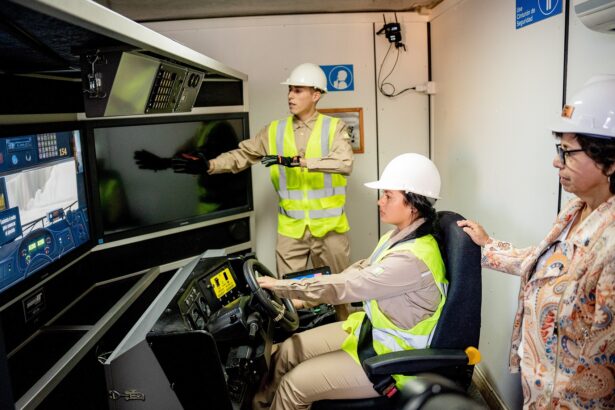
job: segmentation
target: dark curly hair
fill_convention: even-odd
[[[405,199],[407,203],[417,209],[420,216],[421,217],[431,221],[435,220],[436,212],[431,201],[426,197],[422,195],[417,194],[410,192],[404,194]]]
[[[407,204],[417,209],[419,216],[426,219],[426,222],[419,227],[410,237],[418,237],[429,234],[433,235],[437,242],[441,252],[442,252],[442,234],[439,229],[438,218],[436,211],[434,207],[435,200],[426,197],[415,193],[407,192],[409,193],[404,193],[404,197]]]
[[[575,134],[581,148],[601,169],[605,176],[609,177],[609,189],[611,194],[615,194],[615,178],[610,178],[610,175],[607,174],[609,169],[615,162],[615,141],[607,138],[599,138],[582,134]],[[555,133],[555,136],[559,139],[561,139],[562,135],[561,133]]]

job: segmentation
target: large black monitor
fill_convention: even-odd
[[[0,295],[6,296],[11,288],[16,291],[19,287],[30,287],[91,247],[84,163],[82,153],[82,131],[78,123],[52,123],[14,126],[4,126],[0,132]]]
[[[92,162],[96,164],[94,195],[99,212],[95,212],[96,241],[100,244],[125,239],[135,240],[146,234],[176,232],[177,228],[190,229],[202,222],[252,210],[251,178],[249,169],[235,174],[230,173],[213,175],[176,173],[171,167],[170,159],[178,154],[197,155],[201,152],[208,160],[238,147],[239,142],[248,137],[247,113],[232,114],[137,118],[88,122],[91,145],[94,149]]]

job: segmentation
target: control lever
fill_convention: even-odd
[[[254,312],[249,315],[247,319],[247,323],[249,327],[249,338],[250,340],[254,340],[256,336],[260,329],[260,324],[261,320],[260,315],[256,312]]]

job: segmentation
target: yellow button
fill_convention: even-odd
[[[481,356],[479,350],[474,347],[470,346],[465,351],[465,352],[468,357],[468,364],[470,365],[474,365],[480,362],[481,358]]]

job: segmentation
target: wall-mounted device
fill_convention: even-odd
[[[86,117],[99,117],[184,112],[190,112],[196,99],[205,74],[199,70],[172,62],[163,60],[137,51],[129,51],[113,50],[109,51],[94,50],[81,54],[82,77],[84,88],[83,92]]]
[[[401,25],[397,20],[397,16],[395,13],[395,22],[391,22],[387,23],[384,14],[383,16],[384,22],[384,26],[375,34],[379,35],[384,34],[390,43],[394,44],[396,48],[403,48],[405,51],[406,49],[405,45],[401,42],[402,38],[401,31]]]

